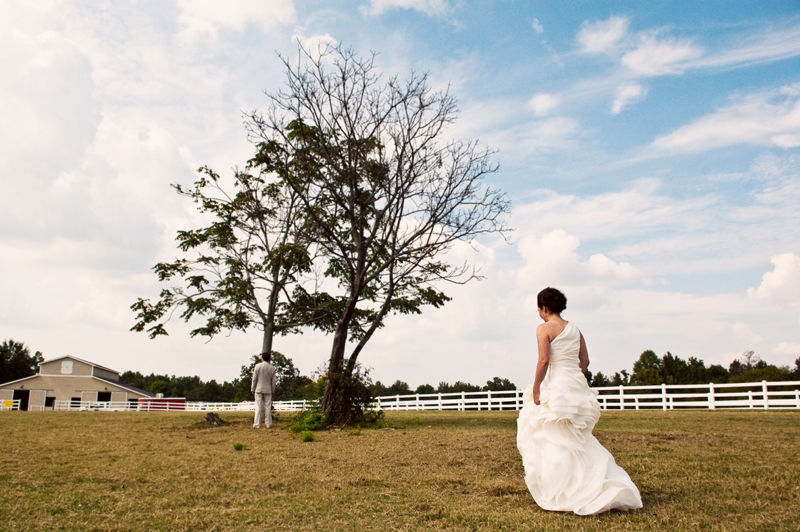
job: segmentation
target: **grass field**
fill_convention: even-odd
[[[529,530],[533,531],[710,530],[761,531],[800,529],[800,411],[727,411],[643,412],[606,412],[594,432],[640,488],[645,507],[638,511],[586,517],[540,511],[527,491],[516,445],[516,412],[431,412],[387,413],[387,423],[395,429],[363,430],[357,436],[345,430],[319,431],[308,444],[288,429],[289,415],[281,414],[272,430],[253,430],[249,413],[221,414],[227,426],[208,428],[201,413],[0,412],[0,530],[146,531],[217,530]],[[244,444],[244,450],[235,451],[234,443]]]

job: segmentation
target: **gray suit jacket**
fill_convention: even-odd
[[[252,393],[275,394],[276,386],[276,372],[274,368],[270,363],[262,361],[255,366],[253,374],[251,389]]]

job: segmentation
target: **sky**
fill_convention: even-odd
[[[374,378],[388,384],[400,379],[412,385],[460,380],[480,384],[498,375],[524,388],[535,373],[536,293],[547,285],[561,288],[569,298],[564,318],[575,322],[586,337],[593,372],[627,370],[645,349],[726,366],[747,349],[771,363],[792,366],[800,354],[800,5],[791,1],[752,2],[363,0],[348,1],[232,0],[3,1],[0,6],[0,230],[0,340],[13,339],[52,358],[69,354],[115,369],[231,380],[260,348],[260,332],[224,334],[210,340],[189,337],[190,326],[173,319],[167,336],[154,340],[130,330],[136,318],[130,307],[138,297],[157,299],[160,288],[151,266],[178,256],[175,233],[201,223],[192,203],[174,193],[171,183],[192,184],[202,164],[228,176],[254,154],[243,127],[243,112],[267,107],[266,93],[281,90],[285,77],[280,59],[297,53],[297,44],[340,43],[364,55],[374,52],[383,77],[429,71],[433,87],[448,90],[458,101],[459,119],[446,134],[496,149],[500,170],[486,182],[505,191],[512,203],[510,239],[488,238],[454,248],[445,258],[479,265],[484,281],[440,288],[454,299],[440,309],[427,309],[419,316],[391,317],[359,357]],[[277,339],[275,344],[305,375],[316,371],[329,356],[331,338],[312,332]]]

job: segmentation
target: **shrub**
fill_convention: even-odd
[[[314,436],[313,432],[309,431],[303,431],[302,434],[302,441],[305,442],[313,442],[314,440]]]
[[[296,415],[290,427],[293,432],[297,433],[301,432],[321,430],[327,427],[329,423],[326,417],[318,412],[309,410],[300,412]]]
[[[356,363],[352,373],[335,373],[329,372],[325,375],[326,385],[331,384],[335,391],[325,412],[331,423],[353,425],[359,424],[365,421],[367,413],[373,402],[374,398],[372,389],[373,385],[369,374],[369,370]],[[336,382],[330,383],[331,378]]]
[[[378,429],[386,427],[385,418],[385,412],[382,410],[367,410],[362,413],[362,420],[356,424],[357,428],[369,428]]]
[[[240,451],[244,449],[244,445],[240,443],[235,443],[234,442],[233,447],[236,451]]]
[[[361,432],[359,427],[357,427],[357,428],[349,432],[349,436],[360,436]]]

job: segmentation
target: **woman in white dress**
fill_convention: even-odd
[[[525,473],[525,481],[536,503],[545,510],[574,512],[579,515],[591,515],[614,509],[625,510],[641,508],[642,503],[639,491],[625,471],[616,464],[612,456],[591,433],[600,416],[600,409],[596,392],[589,387],[584,374],[589,364],[588,353],[583,336],[575,325],[562,319],[560,314],[566,307],[566,297],[555,288],[546,288],[539,293],[537,300],[540,317],[545,321],[536,329],[539,356],[534,383],[525,390],[522,409],[518,419],[517,446],[522,456]]]

